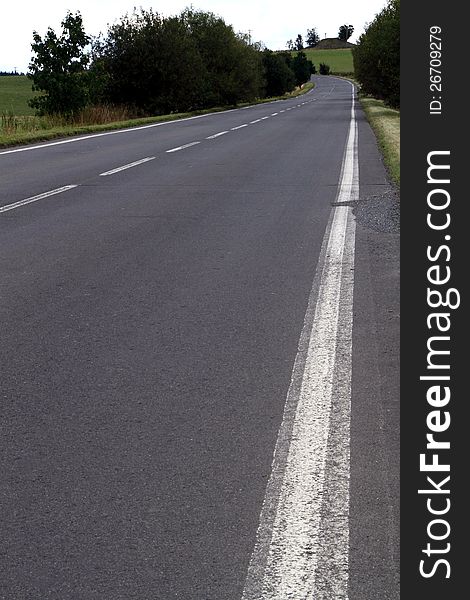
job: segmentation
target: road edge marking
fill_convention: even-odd
[[[325,538],[321,529],[325,473],[333,398],[336,405],[340,404],[342,413],[340,421],[342,444],[340,472],[348,481],[342,483],[338,520],[328,526],[341,534],[333,551],[336,560],[328,565],[335,567],[335,599],[347,600],[349,537],[349,439],[352,342],[355,222],[350,206],[346,205],[332,209],[310,295],[274,454],[271,473],[262,508],[256,542],[251,558],[241,600],[276,600],[283,598],[302,600],[323,591],[315,589],[315,576],[322,570],[321,561]],[[347,175],[344,166],[351,145],[357,146],[354,92],[352,85],[351,117],[337,194],[344,192],[342,177]],[[350,193],[354,196],[358,190],[350,186]],[[338,374],[341,386],[334,381]],[[357,161],[354,165],[357,174]]]

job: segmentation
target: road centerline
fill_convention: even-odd
[[[248,124],[244,123],[246,124],[244,124],[234,127],[231,128],[231,131],[233,131],[243,128],[248,127]]]
[[[147,157],[119,167],[110,170],[99,174],[101,175],[99,176],[108,176],[122,171],[139,165],[153,160],[157,157],[152,156],[154,157]]]
[[[219,137],[228,133],[230,132],[226,130],[227,131],[222,131],[215,134],[209,136],[204,139],[208,140],[211,140]]]
[[[166,151],[167,153],[171,153],[179,151],[183,149],[185,149],[201,143],[200,141],[195,141],[167,150]]]
[[[64,192],[77,187],[76,183],[75,185],[69,185],[58,188],[17,202],[0,207],[0,213],[6,212],[20,207],[29,204],[39,201],[44,199]]]

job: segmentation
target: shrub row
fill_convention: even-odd
[[[164,17],[151,10],[134,11],[109,28],[106,35],[93,40],[84,32],[81,14],[68,13],[62,24],[62,36],[49,29],[44,39],[35,32],[32,46],[34,54],[30,67],[33,89],[44,93],[31,101],[40,114],[73,114],[90,105],[102,104],[121,105],[131,108],[136,115],[154,115],[202,109],[215,106],[230,105],[287,92],[309,80],[315,68],[302,51],[293,58],[289,52],[274,53],[258,44],[251,44],[246,35],[236,33],[223,19],[209,12],[198,11],[188,8],[178,16]],[[92,50],[87,52],[90,42]]]

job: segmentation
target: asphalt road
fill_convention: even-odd
[[[0,319],[1,326],[0,513],[0,598],[8,600],[203,600],[398,599],[398,229],[397,208],[373,136],[357,103],[352,113],[352,85],[340,79],[317,77],[314,91],[298,98],[133,130],[0,151]],[[324,359],[315,351],[326,320],[331,320],[325,354],[329,370],[318,386],[329,391],[317,433],[321,402],[307,393]],[[307,511],[306,537],[296,550],[288,526],[300,520],[299,493]],[[301,552],[303,585],[296,584],[288,558]],[[335,234],[341,241],[339,265],[328,267]],[[354,175],[344,206],[337,207],[349,172]],[[315,448],[304,439],[301,459],[294,444],[314,430]],[[343,231],[336,235],[338,214],[343,216]]]

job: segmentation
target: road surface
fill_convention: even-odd
[[[203,600],[398,599],[398,231],[396,208],[374,138],[348,81],[317,76],[315,90],[298,98],[135,129],[0,150],[1,320],[0,598],[10,600]]]

